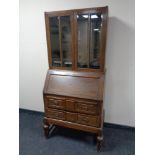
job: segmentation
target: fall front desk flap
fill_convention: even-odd
[[[49,70],[47,74],[46,81],[44,89],[44,94],[49,94],[54,95],[52,94],[68,96],[73,97],[90,99],[97,100],[103,100],[103,77],[104,77],[103,73],[95,72],[97,73],[81,72],[71,71],[67,71]]]

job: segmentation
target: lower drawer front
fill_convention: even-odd
[[[92,116],[80,114],[78,114],[77,122],[80,124],[92,126],[98,127],[99,125],[99,121],[98,116]]]
[[[65,120],[65,112],[64,111],[54,110],[48,110],[47,115],[47,117],[50,117],[54,119]]]
[[[77,121],[77,113],[66,112],[66,121],[72,122],[76,123]]]
[[[54,119],[66,121],[80,124],[85,125],[97,127],[99,127],[99,118],[98,116],[94,116],[83,114],[68,112],[63,111],[55,109],[48,109],[47,112],[46,116]]]

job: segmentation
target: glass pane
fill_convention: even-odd
[[[49,18],[50,28],[50,37],[52,53],[52,66],[61,66],[60,52],[59,37],[59,20],[58,18],[60,17],[51,17]]]
[[[63,66],[66,67],[72,67],[72,61],[71,46],[71,27],[70,16],[63,16],[61,18],[60,16],[61,34],[62,52],[62,58]]]
[[[100,41],[101,29],[101,25],[102,21],[101,18],[101,14],[91,14],[90,19],[91,28],[90,33],[91,33],[90,36],[91,40],[90,38],[90,66],[89,64],[90,68],[92,68],[96,69],[100,68],[99,64],[100,64],[99,60],[100,56]]]
[[[89,39],[88,34],[89,36],[89,28],[88,15],[84,14],[86,15],[82,14],[84,15],[77,15],[77,27],[78,43],[78,67],[83,68],[88,68],[89,64],[89,46],[88,48]]]

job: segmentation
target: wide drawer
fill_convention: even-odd
[[[77,113],[66,112],[66,121],[72,122],[76,123],[77,121]]]
[[[97,108],[100,107],[96,104],[91,104],[88,102],[79,102],[79,100],[76,104],[76,111],[82,113],[90,114],[94,114],[94,115],[98,114],[99,109]]]
[[[63,111],[55,109],[48,109],[46,115],[47,117],[55,119],[60,120],[71,122],[80,124],[85,125],[97,127],[99,127],[99,116],[96,116],[83,114],[68,112]]]
[[[66,99],[66,107],[65,107],[67,111],[70,111],[75,112],[76,110],[75,111],[76,107],[75,109],[76,105],[76,100]]]
[[[91,116],[82,114],[78,114],[77,122],[80,124],[92,126],[98,127],[99,125],[99,120],[98,116]]]
[[[57,98],[51,97],[52,98],[48,98],[48,102],[47,105],[48,103],[48,108],[52,108],[61,109],[65,109],[65,99],[61,98]]]
[[[58,110],[54,109],[50,110],[52,109],[49,110],[48,108],[47,113],[47,117],[49,117],[54,119],[65,120],[65,112],[63,111]]]

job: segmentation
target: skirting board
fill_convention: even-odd
[[[131,127],[129,126],[116,124],[105,122],[104,123],[104,127],[109,128],[111,128],[122,129],[135,131],[135,127]],[[23,109],[19,108],[20,113],[21,112],[24,112],[32,114],[35,114],[42,115],[43,117],[44,113],[42,112],[36,111],[25,109]]]

